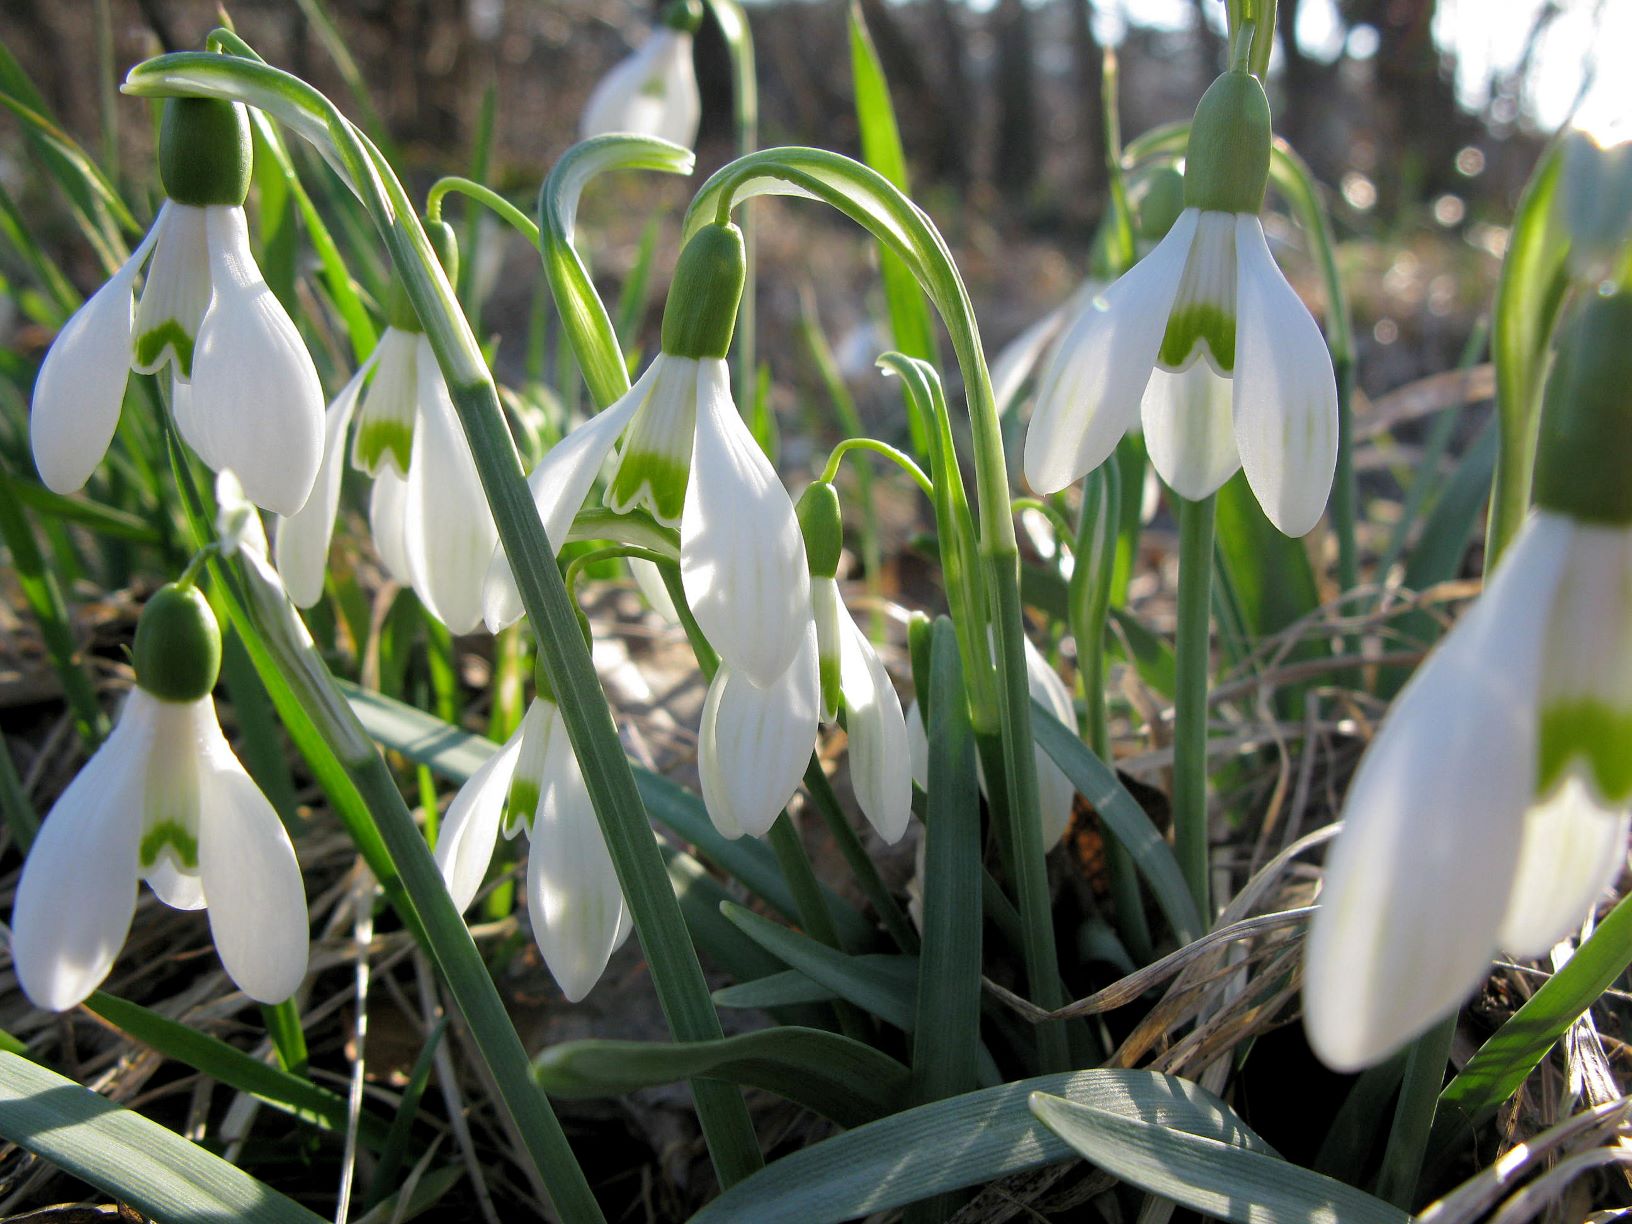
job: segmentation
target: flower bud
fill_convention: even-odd
[[[741,231],[733,224],[710,224],[693,236],[680,255],[667,298],[661,331],[661,349],[667,355],[694,359],[724,358],[729,350],[746,276],[745,246]]]
[[[704,13],[700,0],[676,0],[664,8],[661,15],[662,24],[681,33],[695,34],[702,24]]]
[[[247,116],[242,105],[207,98],[170,98],[165,102],[159,142],[160,175],[167,196],[178,203],[200,207],[220,205],[241,206],[247,197],[254,162]]]
[[[1150,175],[1136,207],[1138,236],[1146,242],[1154,244],[1165,237],[1186,206],[1186,177],[1172,166],[1162,166]]]
[[[1558,341],[1554,363],[1545,388],[1535,480],[1536,505],[1588,522],[1622,525],[1632,524],[1632,483],[1626,476],[1632,469],[1632,291],[1589,299]]]
[[[1272,131],[1268,99],[1258,78],[1245,71],[1230,71],[1219,76],[1200,100],[1192,122],[1186,157],[1185,204],[1205,211],[1256,214],[1261,210],[1268,178]]]
[[[161,700],[179,703],[196,701],[211,693],[219,674],[222,647],[219,627],[207,600],[196,586],[171,583],[159,588],[139,616],[134,645],[134,658],[138,687]]]
[[[1562,159],[1557,215],[1570,240],[1569,264],[1576,279],[1593,280],[1610,274],[1617,254],[1632,235],[1632,134],[1623,128],[1610,133],[1585,131],[1576,127],[1562,138],[1560,155]]]

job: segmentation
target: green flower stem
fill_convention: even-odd
[[[732,71],[734,121],[737,157],[744,157],[758,148],[758,100],[754,45],[745,11],[736,0],[705,0],[727,45]],[[753,402],[750,391],[757,383],[756,329],[757,325],[756,236],[751,218],[745,216],[740,224],[747,268],[735,332],[738,364],[737,378],[745,409]]]
[[[854,450],[868,451],[882,456],[892,461],[912,478],[924,495],[933,501],[935,494],[934,485],[914,460],[904,452],[879,440],[865,437],[850,437],[839,443],[832,451],[821,476],[821,480],[831,483],[836,479],[840,464],[845,455]]]
[[[290,74],[232,57],[179,52],[133,68],[125,88],[135,94],[215,96],[259,106],[335,153],[351,186],[360,194],[392,256],[395,272],[422,321],[455,405],[539,646],[541,655],[639,935],[666,1020],[677,1041],[718,1039],[722,1030],[579,625],[516,455],[490,373],[407,194],[383,159],[322,94]],[[494,1076],[561,1212],[570,1218],[599,1219],[599,1212],[546,1101],[510,1054],[526,1059],[506,1022],[504,1048]],[[692,1084],[699,1118],[722,1184],[730,1186],[763,1164],[740,1090],[718,1081],[700,1080]],[[386,783],[426,870],[436,870],[382,761],[375,755],[366,776],[374,788]],[[483,968],[479,971],[488,991],[459,1002],[504,1011]],[[464,930],[436,873],[432,913],[448,914]],[[392,857],[407,853],[398,829]],[[477,967],[481,964],[467,933],[463,938]]]
[[[485,206],[524,236],[535,249],[541,248],[541,232],[538,225],[502,196],[481,184],[461,176],[444,176],[435,183],[427,194],[426,213],[429,220],[440,220],[443,200],[447,194],[455,192],[462,194]]]
[[[991,670],[991,640],[995,645],[997,708],[977,699],[970,711],[975,735],[1000,734],[1005,765],[1003,802],[994,805],[1012,840],[1015,878],[1024,924],[1028,987],[1033,1001],[1051,1011],[1063,1002],[1041,830],[1019,586],[1019,552],[1013,524],[1000,420],[971,301],[947,245],[929,217],[879,173],[838,154],[806,148],[771,149],[739,159],[718,172],[699,190],[685,221],[688,236],[709,219],[731,218],[741,190],[770,179],[803,190],[850,216],[907,263],[947,326],[963,377],[972,431],[979,518],[978,557],[988,601],[957,625],[964,655],[980,662],[965,678],[972,691]],[[1040,1062],[1049,1071],[1069,1063],[1064,1029],[1055,1021],[1038,1026]]]
[[[1210,668],[1210,611],[1216,494],[1198,502],[1178,497],[1180,541],[1176,654],[1177,686],[1175,709],[1172,807],[1177,858],[1205,923],[1211,920],[1207,814],[1207,698]]]

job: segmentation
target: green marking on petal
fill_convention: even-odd
[[[355,436],[352,464],[372,475],[377,474],[387,452],[399,474],[406,476],[409,467],[413,436],[413,424],[411,420],[378,417],[361,422]]]
[[[677,526],[682,515],[690,471],[689,464],[660,453],[641,451],[622,455],[604,500],[607,506],[618,513],[627,513],[643,503],[660,522],[670,526]]]
[[[198,857],[197,840],[181,822],[167,819],[157,822],[144,835],[139,846],[139,860],[144,870],[154,866],[166,846],[171,847],[177,859],[184,868],[191,870],[197,869]]]
[[[530,830],[541,799],[541,792],[537,783],[530,779],[514,777],[507,793],[504,814],[504,831],[507,836],[513,833],[518,827]]]
[[[173,353],[179,375],[190,380],[195,338],[176,320],[170,319],[138,336],[135,343],[136,365],[142,369],[155,372],[167,348]]]
[[[1163,366],[1173,370],[1182,369],[1189,363],[1198,344],[1205,344],[1220,372],[1232,372],[1234,367],[1236,319],[1215,306],[1199,303],[1185,306],[1173,312],[1169,319],[1159,354],[1159,361]]]
[[[1578,758],[1585,758],[1598,792],[1606,802],[1617,803],[1632,797],[1632,710],[1615,709],[1600,700],[1588,698],[1554,704],[1542,711],[1539,739],[1537,795],[1548,793],[1561,780],[1568,766]]]
[[[822,703],[825,710],[837,711],[841,708],[842,696],[840,660],[838,656],[822,654],[819,658],[819,675]]]

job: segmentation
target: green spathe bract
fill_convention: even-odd
[[[801,496],[796,508],[800,529],[804,538],[809,572],[813,577],[832,578],[836,576],[843,545],[842,516],[837,491],[828,481],[817,481],[810,484]]]
[[[139,619],[134,642],[134,660],[138,686],[155,697],[172,702],[191,702],[207,696],[212,690],[220,673],[221,641],[219,627],[207,601],[195,585],[165,584],[149,601]]]
[[[1261,210],[1268,180],[1272,131],[1269,104],[1260,81],[1248,72],[1232,71],[1220,75],[1199,102],[1191,127],[1186,156],[1185,205],[1209,211],[1256,214]]]
[[[1536,505],[1587,522],[1621,525],[1632,524],[1632,378],[1632,293],[1618,292],[1608,297],[1592,297],[1563,334],[1545,390],[1535,479]]]
[[[666,303],[661,332],[661,348],[665,354],[696,359],[724,358],[729,350],[746,276],[746,258],[742,232],[733,224],[710,223],[697,232],[686,245],[679,258]]]
[[[240,105],[212,99],[172,97],[165,102],[159,144],[160,175],[167,196],[178,203],[198,207],[225,205],[241,207],[247,196],[252,172],[253,158],[247,114]]]

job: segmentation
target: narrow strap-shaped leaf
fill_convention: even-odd
[[[1092,1164],[1134,1185],[1215,1218],[1250,1224],[1408,1224],[1409,1214],[1359,1190],[1261,1151],[1253,1150],[1169,1122],[1165,1124],[1036,1091],[1030,1098],[1030,1111]]]
[[[0,1135],[164,1224],[197,1224],[202,1221],[237,1221],[246,1224],[321,1224],[321,1218],[224,1160],[137,1113],[119,1107],[67,1079],[14,1054],[0,1052]]]
[[[975,1088],[981,1000],[982,913],[971,901],[980,889],[981,848],[980,801],[974,742],[953,625],[944,616],[935,623],[932,640],[927,817],[925,830],[922,950],[917,985],[912,1078],[913,1099],[920,1103],[957,1095]]]
[[[788,1155],[724,1193],[692,1218],[694,1224],[829,1224],[898,1207],[927,1197],[1074,1158],[1072,1147],[1032,1116],[1026,1104],[1031,1092],[1044,1092],[1163,1127],[1175,1127],[1270,1155],[1273,1151],[1210,1092],[1188,1081],[1148,1071],[1099,1069],[1031,1078],[909,1109]]]
[[[1199,937],[1205,929],[1172,850],[1150,822],[1149,817],[1122,785],[1112,770],[1040,703],[1032,703],[1035,740],[1090,803],[1133,860],[1181,942],[1189,942]]]
[[[347,1100],[342,1096],[301,1077],[264,1062],[224,1042],[128,1000],[98,990],[86,1003],[87,1008],[136,1040],[239,1091],[244,1092],[317,1128],[343,1133],[347,1125]],[[359,1132],[363,1142],[376,1149],[383,1144],[390,1125],[373,1113],[362,1114]]]
[[[834,990],[795,969],[785,969],[714,991],[713,996],[717,1006],[736,1009],[761,1009],[831,1001],[838,996]],[[852,963],[871,978],[893,981],[891,989],[904,997],[911,996],[917,989],[919,960],[917,956],[896,954],[867,954],[850,958]]]
[[[899,1105],[908,1088],[909,1070],[895,1059],[860,1042],[820,1029],[785,1026],[704,1042],[680,1044],[590,1039],[547,1048],[535,1064],[539,1082],[552,1096],[572,1098],[609,1096],[704,1075],[766,1090],[801,1105],[845,1127],[855,1127],[890,1113]]]

